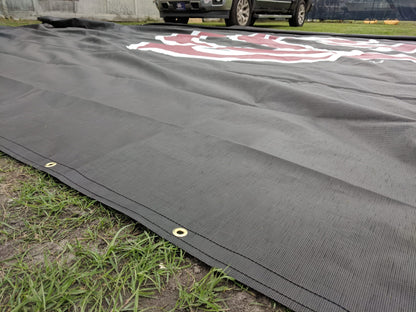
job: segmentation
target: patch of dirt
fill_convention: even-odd
[[[7,242],[1,245],[0,246],[0,262],[13,258],[16,254],[20,253],[20,251],[13,242]]]

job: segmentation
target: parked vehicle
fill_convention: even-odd
[[[305,20],[306,14],[312,8],[312,0],[154,0],[162,18],[165,22],[176,23],[188,23],[189,18],[223,18],[227,26],[237,25],[242,26],[246,26],[253,25],[256,20],[260,18],[288,18],[290,26],[302,26]]]

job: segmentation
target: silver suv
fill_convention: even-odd
[[[190,18],[224,18],[227,26],[237,25],[242,26],[251,26],[259,18],[288,18],[290,26],[301,26],[304,24],[306,13],[309,12],[312,6],[312,0],[154,0],[162,18],[165,22],[186,24]]]

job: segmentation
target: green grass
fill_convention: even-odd
[[[42,23],[36,20],[17,20],[5,18],[0,18],[0,26],[13,26],[13,27],[17,26],[21,26],[34,24],[38,24]]]
[[[165,242],[154,244],[154,237],[146,233],[135,235],[133,240],[129,231],[122,233],[125,228],[121,228],[111,241],[106,243],[103,249],[95,251],[80,243],[69,244],[64,248],[76,256],[73,261],[65,259],[56,262],[56,257],[45,252],[42,263],[33,264],[27,253],[21,256],[4,270],[4,277],[0,285],[3,309],[13,311],[20,311],[27,309],[34,311],[67,311],[72,309],[81,311],[138,310],[141,298],[151,296],[157,291],[161,291],[164,283],[170,275],[174,273],[177,266],[184,262],[183,255],[176,253],[176,249]],[[161,269],[160,263],[165,263],[165,268]]]
[[[281,21],[259,20],[254,25],[254,27],[263,28],[312,32],[344,33],[345,34],[361,34],[384,35],[407,36],[416,36],[416,22],[408,21],[402,21],[397,25],[385,25],[382,20],[375,24],[364,24],[363,21],[341,21],[311,22],[307,22],[301,27],[290,27],[287,21]],[[219,26],[225,26],[224,22],[207,22],[203,23],[191,23],[194,25]]]
[[[230,290],[232,289],[223,282],[226,281],[235,281],[226,275],[220,270],[216,269],[212,269],[208,274],[203,277],[200,281],[192,283],[191,287],[187,287],[179,284],[179,298],[175,306],[174,310],[188,308],[197,308],[203,306],[205,311],[222,311],[224,306],[223,304],[225,300],[223,298],[219,298],[219,293]]]
[[[416,36],[416,21],[400,21],[398,25],[385,25],[382,20],[375,24],[364,24],[363,21],[337,21],[315,22],[306,22],[303,27],[290,27],[286,21],[258,20],[254,26],[260,28],[267,28],[287,30],[292,30],[310,32],[324,32],[333,33],[356,34],[388,35],[403,36]],[[30,24],[39,23],[38,21],[26,21],[22,20],[16,21],[8,19],[0,19],[0,25],[14,26],[18,26]],[[191,25],[219,26],[223,27],[225,26],[224,22],[220,21],[218,22],[191,23]],[[151,20],[136,22],[120,22],[120,24],[129,25],[141,24],[155,22]]]
[[[344,33],[347,34],[362,34],[385,35],[408,36],[416,36],[416,22],[401,22],[397,25],[385,25],[382,20],[376,24],[364,24],[363,21],[330,22],[306,22],[303,27],[289,27],[287,22],[278,22],[272,23],[265,21],[259,21],[254,26],[261,27],[294,30],[298,30],[312,32]]]
[[[228,298],[237,292],[251,293],[220,270],[203,267],[177,247],[154,234],[131,219],[79,193],[46,174],[24,165],[1,153],[0,155],[0,312],[33,311],[226,311]],[[261,302],[253,298],[252,304],[264,306],[263,311],[290,311],[264,297]]]
[[[129,219],[101,205],[58,182],[46,174],[27,167],[14,167],[12,160],[2,155],[11,166],[2,169],[2,174],[18,172],[18,181],[11,191],[16,196],[8,202],[8,209],[4,209],[0,227],[0,241],[2,245],[12,245],[13,254],[0,262],[0,311],[65,311],[72,310],[81,311],[138,310],[140,298],[148,297],[160,292],[171,276],[186,265],[184,252],[168,242],[145,230]]]

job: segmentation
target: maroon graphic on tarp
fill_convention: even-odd
[[[221,61],[246,61],[292,63],[308,63],[326,61],[335,61],[342,57],[352,58],[371,61],[396,60],[402,60],[416,62],[416,57],[412,56],[416,51],[416,45],[400,43],[396,44],[386,44],[373,39],[367,40],[357,40],[337,38],[310,36],[297,37],[277,36],[265,34],[237,35],[226,35],[195,31],[190,34],[172,34],[164,36],[155,36],[156,42],[142,42],[127,46],[128,49],[146,51],[151,51],[162,54],[179,57],[206,59]],[[320,47],[319,49],[311,45],[318,43]],[[331,47],[338,47],[332,51]]]

